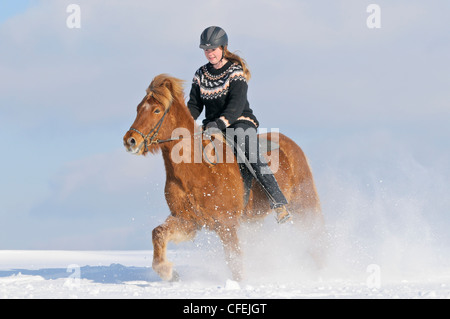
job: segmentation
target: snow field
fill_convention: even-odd
[[[331,251],[326,269],[317,271],[301,243],[292,240],[292,230],[287,228],[280,232],[279,228],[264,234],[249,229],[242,234],[246,278],[240,283],[230,280],[230,273],[225,263],[219,241],[214,234],[203,231],[195,242],[182,245],[177,249],[170,247],[168,257],[175,265],[182,281],[173,283],[161,281],[151,268],[152,251],[0,251],[0,298],[61,298],[65,299],[80,298],[146,298],[199,299],[230,298],[248,299],[344,298],[450,298],[450,271],[445,267],[429,265],[426,269],[409,268],[401,271],[388,265],[366,264],[364,258],[358,260],[358,254],[351,256],[345,248]]]

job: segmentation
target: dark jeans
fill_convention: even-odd
[[[234,139],[234,152],[238,161],[242,173],[243,171],[244,180],[251,181],[253,176],[244,162],[243,158],[238,155],[244,153],[254,172],[258,181],[264,189],[271,203],[271,208],[287,204],[287,201],[280,188],[273,174],[264,157],[260,153],[257,135],[257,129],[253,126],[244,122],[237,122],[227,128],[225,132],[228,140]],[[238,152],[237,147],[238,147],[243,152]]]

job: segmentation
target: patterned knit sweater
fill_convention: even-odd
[[[255,127],[260,126],[250,107],[247,98],[248,85],[241,65],[228,61],[222,68],[216,69],[209,63],[199,68],[196,72],[194,76],[189,99],[187,105],[194,119],[197,119],[205,107],[205,118],[203,122],[204,127],[209,122],[218,120],[219,128],[223,129],[236,123],[244,121],[249,124]]]

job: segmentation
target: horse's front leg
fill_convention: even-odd
[[[243,276],[242,255],[237,234],[237,225],[228,226],[230,225],[222,225],[216,229],[216,232],[220,238],[223,244],[225,255],[226,260],[227,264],[231,271],[233,279],[237,281],[241,281]]]
[[[166,251],[168,242],[172,241],[176,243],[191,239],[195,236],[197,229],[196,225],[193,223],[170,215],[163,224],[153,229],[152,234],[153,247],[154,249],[152,266],[156,273],[164,280],[176,280],[177,275],[173,270],[173,263],[167,260]]]

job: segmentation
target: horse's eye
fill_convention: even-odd
[[[155,109],[154,112],[155,114],[159,114],[161,112],[160,109]]]

